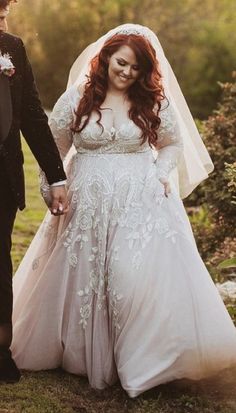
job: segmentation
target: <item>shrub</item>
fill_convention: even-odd
[[[221,101],[218,106],[218,108],[203,125],[204,140],[214,164],[215,168],[213,172],[203,185],[203,202],[206,202],[213,217],[219,226],[218,230],[228,233],[235,230],[235,215],[236,211],[234,203],[232,203],[232,191],[235,191],[235,171],[236,147],[235,143],[236,137],[236,71],[233,75],[233,79],[232,83],[220,84],[223,92]],[[225,163],[228,165],[225,171]]]
[[[230,191],[232,195],[232,204],[236,204],[236,162],[232,163],[234,164],[225,164],[226,167],[225,172],[225,176],[228,181],[229,192]]]

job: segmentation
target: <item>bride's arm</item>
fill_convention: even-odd
[[[68,152],[72,145],[73,141],[73,133],[71,129],[74,119],[73,114],[74,108],[75,94],[75,88],[71,89],[68,89],[57,101],[49,118],[49,125],[51,129],[52,133],[60,154],[62,160],[64,160]]]
[[[72,145],[73,141],[73,132],[71,131],[71,127],[73,124],[74,119],[73,115],[76,102],[76,90],[72,88],[66,91],[58,100],[55,105],[49,119],[49,125],[51,129],[55,142],[59,151],[61,159],[64,160]],[[48,183],[44,172],[40,169],[40,190],[43,197],[47,205],[51,204],[50,203],[50,187]],[[65,183],[59,182],[52,185],[54,186]]]
[[[156,148],[158,153],[156,161],[155,161],[157,169],[157,175],[159,179],[164,185],[168,184],[168,180],[170,172],[177,166],[179,159],[183,151],[183,143],[178,124],[178,113],[170,101],[165,100],[162,105],[159,115],[161,119],[161,123],[158,132],[158,142]]]

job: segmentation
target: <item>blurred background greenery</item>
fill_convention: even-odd
[[[236,37],[236,4],[234,0],[102,0],[20,0],[17,5],[13,5],[9,25],[10,31],[20,35],[25,41],[34,70],[44,105],[48,108],[52,107],[56,100],[65,89],[70,66],[83,48],[113,27],[126,22],[134,22],[148,26],[156,32],[163,46],[167,56],[174,70],[194,116],[200,119],[206,118],[215,107],[220,95],[220,88],[216,81],[227,82],[231,77],[231,72],[236,68],[236,55],[235,51]]]

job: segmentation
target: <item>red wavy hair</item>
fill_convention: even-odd
[[[101,114],[100,107],[105,99],[108,87],[108,74],[109,58],[124,45],[129,46],[135,54],[140,69],[140,73],[137,79],[128,89],[127,95],[131,105],[129,112],[129,116],[133,121],[142,131],[142,143],[148,140],[150,146],[157,144],[158,136],[157,132],[161,121],[159,116],[159,112],[161,108],[161,102],[165,97],[155,51],[149,41],[143,37],[138,35],[132,34],[127,35],[123,34],[116,34],[106,41],[99,54],[92,59],[90,73],[86,82],[83,96],[76,111],[76,119],[73,127],[73,131],[80,132],[88,124],[92,111],[96,111],[99,117],[97,123],[101,126]],[[82,119],[85,115],[86,117],[81,126]]]

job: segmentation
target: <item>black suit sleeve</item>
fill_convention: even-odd
[[[48,119],[42,108],[34,78],[31,66],[29,62],[23,42],[21,40],[21,45],[23,68],[23,85],[21,123],[21,130],[30,148],[38,162],[41,168],[45,173],[49,184],[66,179],[61,159],[48,124]]]

